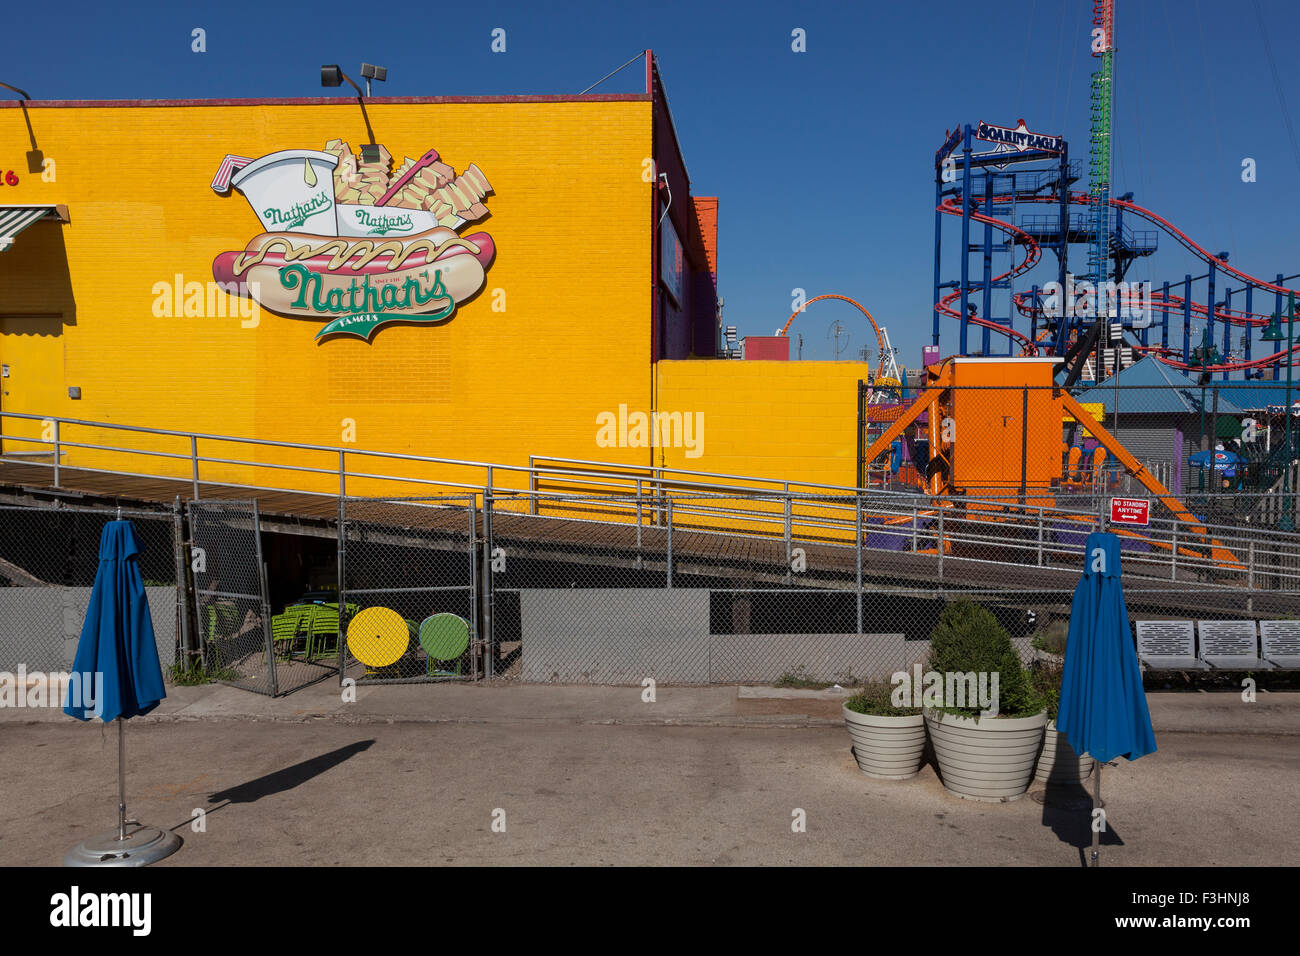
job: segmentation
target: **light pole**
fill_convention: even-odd
[[[1279,530],[1294,531],[1290,482],[1292,455],[1291,401],[1295,340],[1293,335],[1295,312],[1295,292],[1289,294],[1287,331],[1284,339],[1280,327],[1280,315],[1274,314],[1270,323],[1262,334],[1260,339],[1270,341],[1285,341],[1287,346],[1287,379],[1284,412],[1286,420],[1286,433],[1284,450],[1283,499],[1283,513],[1278,523]]]

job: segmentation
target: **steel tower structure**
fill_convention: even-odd
[[[1088,255],[1089,277],[1096,292],[1094,303],[1097,316],[1109,315],[1101,298],[1101,291],[1107,279],[1110,251],[1109,205],[1111,184],[1111,154],[1114,38],[1114,0],[1094,0],[1091,39],[1092,56],[1101,58],[1099,68],[1092,74],[1091,89],[1090,159],[1090,187],[1093,236]]]

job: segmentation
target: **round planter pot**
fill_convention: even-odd
[[[1093,759],[1087,755],[1081,756],[1075,753],[1064,735],[1057,730],[1055,721],[1048,721],[1042,751],[1038,759],[1034,782],[1047,785],[1060,786],[1083,785],[1093,771]]]
[[[884,779],[907,779],[919,773],[926,738],[925,719],[921,714],[909,716],[878,716],[861,714],[842,706],[842,711],[852,741],[855,758],[862,773],[872,777]]]
[[[1021,718],[982,717],[978,720],[927,710],[925,717],[944,788],[959,796],[987,802],[1009,802],[1022,796],[1028,788],[1041,747],[1047,718],[1045,710],[1037,715]]]

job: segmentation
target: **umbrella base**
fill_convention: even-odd
[[[127,829],[125,840],[118,841],[116,830],[87,839],[69,850],[64,859],[64,865],[72,867],[87,867],[102,866],[125,867],[145,866],[168,857],[182,846],[182,839],[173,832],[155,827],[136,825]]]

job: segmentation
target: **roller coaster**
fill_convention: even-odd
[[[1138,330],[1143,339],[1132,346],[1138,354],[1152,354],[1173,368],[1220,373],[1282,368],[1288,355],[1281,347],[1262,356],[1250,356],[1251,330],[1265,328],[1284,307],[1283,298],[1293,292],[1279,283],[1253,276],[1208,251],[1164,217],[1133,202],[1121,199],[1108,199],[1109,207],[1129,213],[1157,226],[1214,271],[1241,281],[1249,303],[1257,291],[1275,295],[1275,307],[1272,315],[1253,311],[1251,306],[1235,310],[1217,304],[1213,311],[1204,303],[1169,292],[1170,284],[1165,282],[1163,291],[1153,293],[1143,305],[1161,316],[1161,342],[1157,345],[1144,341],[1151,327]],[[979,279],[936,296],[935,313],[1000,333],[1019,346],[1021,355],[1052,354],[1056,347],[1048,329],[1038,332],[1038,323],[1049,319],[1039,287],[1011,294],[1017,313],[1033,321],[1030,335],[998,321],[958,310],[952,304],[983,287]],[[1009,236],[1012,243],[1024,247],[1022,258],[1010,269],[992,278],[990,288],[1000,288],[1033,269],[1041,260],[1044,231],[1027,229],[979,210],[987,205],[973,196],[964,212],[961,195],[945,196],[936,208],[943,214],[989,225]],[[1246,355],[1241,360],[1202,364],[1193,359],[1191,343],[1191,318],[1204,321],[1211,336],[1216,322],[1225,325],[1224,355],[1231,351],[1227,332],[1233,327],[1248,330],[1242,343]],[[996,207],[1028,202],[1060,204],[1058,196],[1018,195],[1010,192],[994,194],[988,206]],[[1184,316],[1183,348],[1170,346],[1168,317],[1172,315]],[[1086,192],[1066,192],[1066,204],[1086,207],[1096,200]],[[1081,329],[1067,328],[1065,341],[1073,340]],[[1118,235],[1112,235],[1112,248],[1124,244]],[[1121,282],[1123,272],[1117,267],[1111,276]],[[1116,303],[1118,312],[1126,303],[1121,297]],[[1300,343],[1290,350],[1300,354]],[[937,330],[934,336],[936,346],[939,338]]]
[[[1134,202],[1131,192],[1112,199],[1110,157],[1114,0],[1092,0],[1091,52],[1100,62],[1092,78],[1089,191],[1070,189],[1082,176],[1082,163],[1069,160],[1069,146],[1063,137],[1030,132],[1022,118],[1014,128],[981,123],[952,129],[935,155],[934,347],[940,345],[940,318],[960,321],[959,355],[993,355],[992,333],[1006,337],[1009,355],[1064,355],[1098,322],[1117,326],[1136,355],[1151,355],[1178,370],[1258,378],[1271,369],[1274,379],[1300,347],[1297,343],[1284,350],[1276,324],[1291,291],[1280,274],[1271,282],[1230,265],[1227,252],[1211,253],[1166,218]],[[1136,293],[1121,286],[1132,262],[1155,253],[1161,232],[1207,266],[1207,274]],[[1069,270],[1069,247],[1076,243],[1089,247],[1083,308],[1047,308],[1047,299],[1060,303],[1059,292],[1047,297],[1038,285],[1016,290],[1015,285],[1040,263],[1044,248],[1056,254],[1055,288],[1064,290],[1074,277]],[[961,221],[960,277],[942,280],[943,223],[952,217]],[[1011,310],[1027,320],[1028,331],[1016,330],[1012,314],[994,316],[994,291],[1008,290]],[[1254,356],[1254,333],[1271,325],[1272,352]],[[1021,204],[1053,204],[1056,214],[1014,218]],[[997,252],[1021,256],[997,276],[992,265]],[[1170,317],[1182,315],[1182,346],[1170,343]],[[1272,314],[1254,311],[1256,293],[1273,296]],[[1225,289],[1223,301],[1215,301],[1218,280],[1241,282],[1241,289]],[[1205,302],[1193,299],[1192,283],[1207,280]],[[1138,233],[1124,222],[1127,215],[1156,228]],[[1192,318],[1204,324],[1203,340],[1192,346]],[[972,327],[982,331],[981,349],[974,353],[968,336]],[[972,253],[982,258],[982,274],[972,274]],[[1244,292],[1244,308],[1232,309],[1232,295]],[[1221,355],[1215,345],[1216,322],[1223,326]],[[1233,350],[1232,330],[1243,330],[1239,350]],[[976,152],[978,140],[994,145]],[[1149,340],[1158,325],[1159,343]]]

